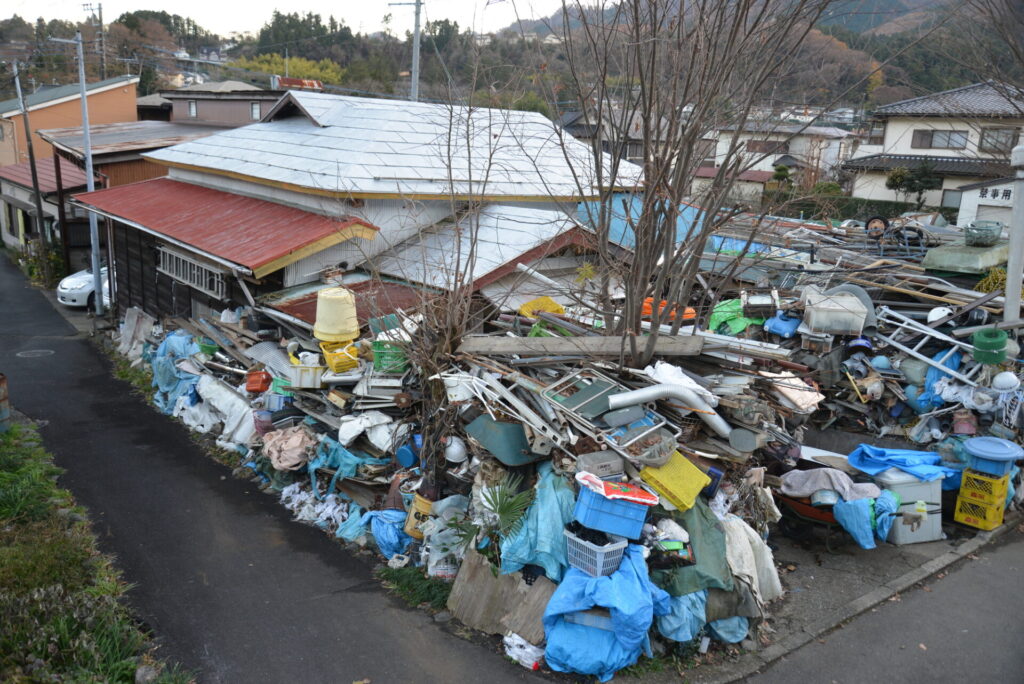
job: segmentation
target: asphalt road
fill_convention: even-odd
[[[33,419],[47,421],[41,435],[66,473],[61,481],[89,510],[104,550],[114,554],[126,580],[135,585],[129,597],[137,613],[157,634],[161,655],[199,672],[201,682],[348,682],[365,679],[375,682],[456,682],[485,677],[494,684],[537,679],[530,673],[487,649],[446,633],[424,613],[408,609],[383,592],[366,566],[317,530],[292,522],[284,508],[203,455],[182,426],[151,409],[130,393],[130,386],[111,377],[108,360],[68,324],[6,258],[0,257],[0,371],[7,375],[12,406]]]
[[[996,684],[1015,684],[1024,680],[1024,532],[1012,531],[996,545],[983,547],[975,559],[962,562],[941,578],[933,577],[924,585],[902,595],[899,601],[885,603],[780,660],[761,674],[744,680],[753,684],[787,684],[795,682],[834,684],[881,682],[888,684],[943,684],[947,682],[982,682]]]

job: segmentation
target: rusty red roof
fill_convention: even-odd
[[[53,158],[48,157],[36,161],[37,175],[41,192],[45,194],[56,193],[58,189]],[[27,188],[32,188],[32,183],[30,163],[28,161],[0,167],[0,178]],[[85,173],[75,165],[69,161],[61,159],[60,169],[62,185],[65,190],[75,190],[85,186],[87,179]]]
[[[361,220],[349,217],[329,217],[270,202],[194,185],[166,178],[158,178],[137,183],[75,195],[75,199],[113,218],[150,233],[166,237],[202,253],[246,267],[260,277],[340,242],[356,237],[371,239],[376,235],[377,228]]]
[[[354,283],[345,283],[344,287],[352,291],[355,295],[357,315],[360,325],[365,325],[370,318],[383,316],[401,310],[411,310],[427,298],[431,298],[431,291],[414,285],[382,280],[367,280]],[[295,297],[268,302],[268,306],[311,324],[315,323],[318,291],[311,291]]]

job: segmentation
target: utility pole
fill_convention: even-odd
[[[389,6],[404,6],[413,5],[415,9],[414,20],[413,46],[412,59],[410,99],[418,102],[419,96],[420,56],[421,30],[421,11],[423,0],[415,0],[412,2],[397,2],[389,3]]]
[[[78,31],[74,40],[52,38],[48,39],[54,42],[75,44],[77,53],[81,103],[81,111],[87,192],[93,192],[95,188],[89,119],[82,33]],[[98,227],[96,214],[90,210],[88,214],[90,231],[91,255],[91,267],[93,276],[94,294],[94,310],[97,317],[101,317],[103,313],[103,303],[102,280],[100,272],[100,249]]]
[[[96,11],[98,23],[97,44],[97,48],[100,58],[100,76],[104,81],[107,77],[107,70],[105,46],[105,36],[103,18],[102,3],[97,3]],[[88,12],[93,12],[93,7],[91,3],[86,3],[81,6]],[[96,22],[92,26],[97,27]]]
[[[37,247],[43,282],[47,287],[51,278],[51,273],[48,249],[48,242],[45,235],[45,215],[43,211],[32,137],[32,131],[29,120],[28,108],[25,102],[21,86],[18,61],[14,60],[13,68],[16,91],[23,122],[27,144],[36,216],[35,222],[38,233],[37,239],[38,243]]]
[[[1012,190],[1013,202],[1009,232],[1009,251],[1007,267],[1005,299],[1004,304],[1004,322],[1015,322],[1021,320],[1020,314],[1022,282],[1024,278],[1024,144],[1019,144],[1013,148],[1011,155],[1011,165],[1015,171],[1015,180]]]

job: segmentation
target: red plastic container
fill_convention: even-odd
[[[250,371],[246,376],[246,391],[252,393],[261,393],[270,389],[272,381],[272,377],[270,373],[266,371]]]

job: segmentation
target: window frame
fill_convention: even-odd
[[[197,291],[224,302],[228,299],[228,282],[223,271],[181,251],[177,250],[165,245],[159,245],[157,249],[156,270],[161,273]]]
[[[197,100],[187,100],[187,110],[189,118],[197,118],[198,114]]]
[[[250,121],[260,121],[262,117],[260,103],[259,101],[250,101]]]
[[[1015,127],[986,127],[981,129],[978,146],[979,153],[1008,155],[1018,143],[1020,138],[1020,131]],[[1009,134],[1008,145],[1001,147],[996,147],[986,146],[986,139],[988,135],[1001,133],[1004,134]]]
[[[952,129],[948,130],[932,129],[913,129],[911,144],[911,149],[938,149],[961,150],[966,149],[969,138],[969,131]],[[953,145],[953,136],[955,135],[962,138],[962,144],[958,145]],[[946,144],[936,143],[936,136],[945,137]]]

